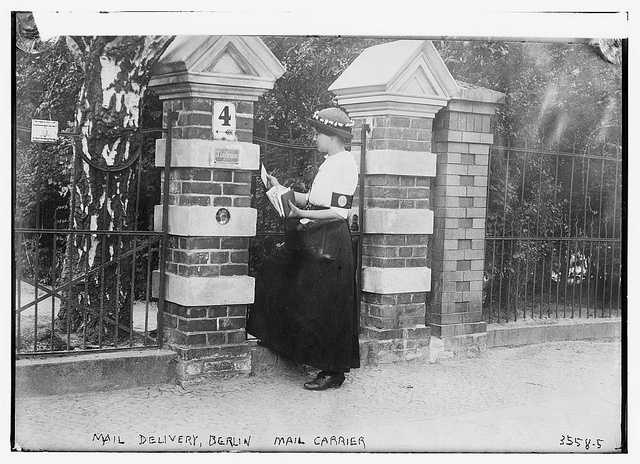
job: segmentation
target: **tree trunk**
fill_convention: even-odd
[[[174,38],[169,36],[131,37],[69,37],[66,42],[74,56],[84,68],[85,80],[78,99],[75,124],[79,134],[74,143],[74,174],[76,189],[71,192],[69,228],[80,231],[113,231],[132,230],[136,221],[135,214],[137,170],[129,168],[120,169],[135,157],[143,142],[138,128],[143,96],[150,78],[151,69]],[[70,235],[67,244],[67,256],[61,278],[63,282],[78,279],[70,288],[69,295],[63,299],[57,322],[61,331],[84,332],[90,342],[112,339],[116,333],[127,337],[129,333],[121,328],[129,326],[132,291],[131,256],[123,260],[118,259],[132,247],[132,239],[125,236],[83,233]]]

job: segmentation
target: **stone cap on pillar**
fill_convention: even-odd
[[[460,92],[457,84],[431,41],[425,40],[400,40],[375,46],[365,49],[328,89],[335,94],[340,105],[346,109],[351,117],[360,117],[384,115],[393,115],[419,117],[432,117],[446,105],[451,96]]]
[[[460,91],[451,96],[451,100],[448,103],[447,110],[469,113],[492,115],[496,112],[496,107],[505,103],[506,95],[503,93],[461,81],[456,81]]]
[[[276,80],[284,74],[285,69],[260,38],[249,36],[178,36],[169,46],[153,69],[149,87],[153,89],[162,100],[189,97],[249,101],[255,101],[266,91],[272,89]]]
[[[456,80],[460,91],[451,97],[462,101],[463,100],[488,103],[493,104],[505,104],[506,95],[503,93],[479,86],[461,81]]]

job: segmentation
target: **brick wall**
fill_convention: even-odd
[[[372,128],[371,139],[369,149],[373,150],[384,149],[411,151],[422,151],[426,152],[430,151],[432,130],[430,118],[420,117],[395,116],[377,116],[372,118]]]
[[[242,237],[185,237],[171,236],[168,242],[167,271],[179,275],[187,277],[197,276],[202,277],[215,277],[237,275],[246,275],[248,271],[249,250],[248,252],[249,239]]]
[[[176,330],[171,330],[168,343],[187,346],[206,346],[243,343],[246,337],[244,329],[246,324],[246,305],[214,306],[206,306],[188,307],[169,302],[166,303],[164,316],[165,326]]]
[[[491,134],[491,118],[502,94],[484,89],[471,89],[463,87],[459,96],[453,99],[436,116],[434,123],[433,150],[437,155],[436,176],[433,181],[432,202],[434,213],[434,232],[430,239],[428,248],[432,275],[432,287],[427,312],[427,319],[433,335],[445,340],[445,350],[461,354],[477,353],[486,349],[486,323],[482,322],[482,305],[484,276],[485,226],[489,152],[493,138]]]
[[[387,335],[391,338],[402,338],[402,329],[409,328],[415,328],[416,325],[424,325],[424,310],[426,299],[426,293],[421,292],[417,293],[409,293],[382,295],[380,294],[364,293],[362,302],[366,307],[366,315],[362,326],[378,329],[391,329]]]
[[[410,176],[378,175],[369,175],[365,187],[366,207],[377,208],[411,209],[422,208],[429,209],[429,203],[431,179],[427,178]]]
[[[182,98],[184,99],[168,100],[163,103],[165,118],[168,110],[180,112],[172,134],[175,139],[199,139],[208,140],[212,139],[212,116],[213,104],[212,100],[203,98]],[[236,136],[238,141],[251,143],[253,136],[253,102],[233,101],[236,107]],[[164,122],[166,127],[166,119]]]
[[[171,170],[170,179],[170,187],[169,204],[185,206],[218,206],[251,207],[251,183],[252,173],[248,171],[237,171],[222,169],[188,168],[176,168]]]
[[[392,235],[370,234],[363,237],[363,265],[368,266],[384,268],[389,267],[421,267],[427,265],[427,252],[428,236],[424,235]]]

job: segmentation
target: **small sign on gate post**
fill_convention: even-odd
[[[32,119],[31,134],[31,142],[50,143],[56,143],[58,136],[58,121]]]
[[[236,117],[235,106],[232,102],[216,101],[213,106],[213,138],[219,140],[228,140],[232,141],[235,140],[236,126]]]

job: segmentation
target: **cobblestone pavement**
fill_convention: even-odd
[[[312,374],[290,371],[268,376],[255,376],[197,384],[186,388],[168,384],[123,390],[16,399],[15,431],[17,446],[24,450],[107,451],[275,451],[389,452],[534,451],[599,453],[612,452],[620,445],[621,399],[621,351],[619,342],[585,342],[576,341],[534,345],[517,348],[494,348],[478,359],[448,360],[433,364],[417,361],[353,370],[342,388],[310,393],[300,387]]]

